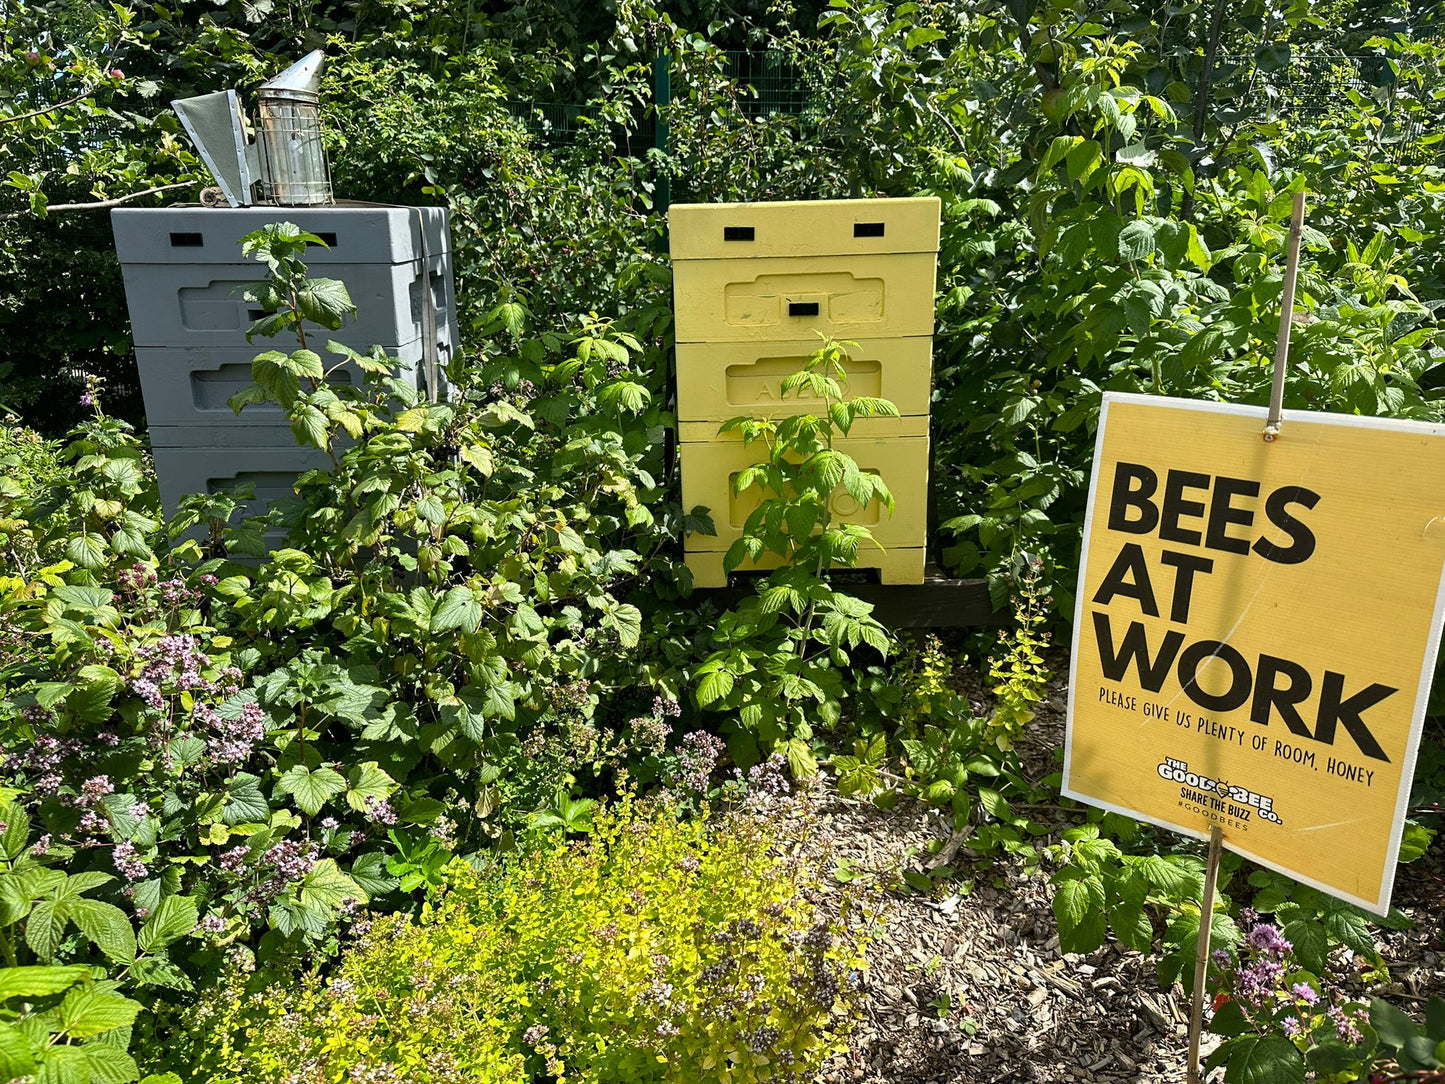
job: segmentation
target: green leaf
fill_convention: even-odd
[[[195,988],[188,975],[175,964],[164,956],[140,957],[132,966],[130,976],[139,986],[152,986],[189,992]]]
[[[734,686],[734,675],[726,670],[717,670],[704,676],[697,686],[697,700],[700,707],[704,707],[718,700],[725,698],[732,690]]]
[[[1382,1042],[1397,1051],[1403,1049],[1410,1039],[1420,1034],[1418,1026],[1398,1007],[1380,998],[1373,998],[1370,1004],[1369,1015],[1371,1024]]]
[[[1103,945],[1106,936],[1104,887],[1101,881],[1093,876],[1064,881],[1058,885],[1054,896],[1053,907],[1059,930],[1060,944],[1064,952],[1089,953]]]
[[[221,812],[221,820],[228,826],[245,823],[264,822],[270,817],[270,806],[261,790],[259,777],[243,772],[235,776]]]
[[[363,904],[369,901],[367,895],[356,881],[340,870],[334,859],[327,858],[317,863],[307,875],[302,884],[301,899],[303,906],[312,907],[329,912],[335,910],[344,900],[351,899]]]
[[[64,909],[49,901],[43,901],[35,906],[31,912],[26,923],[25,935],[26,943],[39,959],[47,963],[52,957],[62,938],[66,921]]]
[[[1283,935],[1293,946],[1297,958],[1306,969],[1316,974],[1325,974],[1329,948],[1329,940],[1326,930],[1320,923],[1309,917],[1298,917],[1284,924],[1281,931]]]
[[[449,589],[431,616],[430,630],[434,633],[460,628],[470,632],[476,632],[485,614],[485,607],[477,601],[471,588],[463,586],[456,586]]]
[[[75,989],[66,995],[59,1009],[60,1030],[73,1037],[82,1038],[96,1035],[133,1024],[141,1008],[139,1003],[117,994],[88,986]]]
[[[356,812],[366,812],[368,798],[384,802],[397,787],[395,780],[374,761],[368,761],[353,767],[348,774],[347,804]]]
[[[73,535],[65,545],[65,557],[81,568],[93,571],[103,568],[106,562],[105,547],[97,537],[89,534]]]
[[[8,860],[13,861],[21,856],[28,845],[31,821],[27,812],[18,804],[6,804],[0,811],[5,823],[4,831],[0,833],[0,850]]]
[[[1307,1049],[1305,1056],[1309,1068],[1319,1075],[1329,1075],[1343,1073],[1357,1062],[1357,1056],[1351,1047],[1334,1040],[1329,1040]]]
[[[36,1071],[36,1063],[30,1043],[15,1026],[7,1022],[0,1022],[0,1079],[10,1080],[29,1076]]]
[[[307,279],[296,295],[296,306],[304,318],[331,330],[339,329],[344,318],[357,311],[344,284],[338,280],[323,278]]]
[[[298,442],[304,445],[324,449],[328,447],[328,429],[326,416],[317,408],[305,403],[291,415],[290,426]]]
[[[90,976],[90,969],[82,965],[65,966],[27,966],[0,968],[0,1002],[15,997],[37,998],[59,993]]]
[[[642,619],[640,610],[633,604],[621,604],[610,610],[605,614],[600,622],[601,627],[613,629],[617,635],[619,644],[624,648],[636,647],[641,637]]]
[[[128,1084],[139,1077],[139,1068],[133,1057],[125,1050],[118,1046],[100,1042],[93,1042],[80,1047],[91,1076],[91,1084]]]
[[[784,751],[793,776],[798,779],[805,779],[810,778],[817,773],[817,762],[811,748],[806,741],[800,738],[792,738],[786,744]]]
[[[1108,918],[1117,940],[1127,948],[1147,954],[1153,946],[1153,926],[1148,916],[1139,906],[1122,904],[1115,907]]]
[[[56,1045],[47,1051],[35,1077],[34,1084],[93,1084],[89,1066],[84,1047],[72,1045]]]
[[[1231,999],[1216,1010],[1209,1025],[1209,1031],[1214,1034],[1232,1038],[1246,1033],[1252,1030],[1252,1025],[1237,1001]]]
[[[370,852],[357,857],[352,865],[351,874],[352,878],[368,897],[381,896],[395,889],[398,884],[398,880],[387,872],[387,856],[379,852]]]
[[[308,349],[299,349],[289,355],[289,360],[292,370],[299,376],[307,377],[318,381],[324,379],[324,369],[322,360],[318,354]]]
[[[331,768],[323,766],[313,771],[302,765],[295,765],[276,781],[275,790],[277,794],[290,793],[300,808],[306,813],[313,816],[334,796],[347,790],[346,780],[340,773]]]
[[[1229,1084],[1305,1084],[1305,1067],[1300,1052],[1289,1041],[1278,1035],[1246,1035],[1233,1040],[1230,1056],[1225,1067],[1224,1080]]]
[[[1118,238],[1118,253],[1120,261],[1131,262],[1142,260],[1154,251],[1155,243],[1155,231],[1153,226],[1143,220],[1136,220],[1123,227]]]
[[[139,946],[145,952],[152,953],[170,944],[194,930],[199,917],[196,905],[189,898],[181,896],[169,896],[163,899],[147,920],[138,937]]]
[[[78,900],[71,908],[71,918],[84,935],[97,945],[108,958],[119,963],[130,964],[136,959],[136,939],[128,916],[118,907],[98,900]]]

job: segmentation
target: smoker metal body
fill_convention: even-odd
[[[320,79],[325,55],[317,49],[260,87],[257,93],[256,143],[248,140],[246,116],[234,89],[171,102],[174,109],[230,207],[245,207],[261,201],[280,206],[329,206],[334,202],[320,124]]]

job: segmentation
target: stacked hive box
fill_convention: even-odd
[[[893,401],[902,417],[861,419],[833,446],[853,457],[862,469],[880,474],[897,501],[893,516],[875,502],[862,509],[840,488],[831,502],[836,520],[867,525],[884,549],[860,546],[858,566],[878,568],[884,583],[921,583],[926,546],[932,339],[940,201],[934,198],[750,204],[674,205],[669,213],[674,278],[679,430],[684,507],[709,506],[718,534],[688,538],[686,560],[698,587],[725,586],[722,559],[760,499],[755,489],[734,497],[731,482],[742,469],[761,458],[759,448],[745,446],[736,433],[718,436],[720,423],[737,416],[778,416],[818,412],[819,401],[779,394],[782,379],[800,368],[826,337],[850,342],[845,397],[876,396]]]
[[[345,207],[319,208],[221,208],[115,209],[111,216],[122,269],[149,429],[163,503],[170,513],[187,493],[214,492],[246,481],[256,486],[256,510],[289,493],[300,472],[331,464],[323,451],[298,447],[282,411],[275,404],[251,405],[237,416],[227,401],[251,383],[251,360],[265,349],[296,350],[294,331],[248,343],[245,334],[260,313],[244,300],[238,288],[265,279],[266,267],[241,255],[240,238],[273,222],[290,221],[328,243],[311,247],[304,256],[312,276],[342,280],[358,310],[335,332],[303,322],[308,342],[328,368],[340,360],[323,349],[333,338],[364,353],[377,344],[400,363],[398,375],[426,394],[457,343],[447,210],[443,208]],[[332,375],[332,381],[360,384],[362,374],[351,365]],[[427,343],[435,342],[435,374],[427,363]]]

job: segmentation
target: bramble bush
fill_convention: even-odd
[[[596,815],[585,839],[571,845],[557,839],[528,854],[479,871],[458,862],[447,869],[440,891],[416,921],[400,915],[362,920],[360,937],[331,968],[312,974],[299,986],[238,973],[193,1009],[185,1027],[193,1047],[164,1065],[197,1082],[328,1084],[343,1074],[371,1080],[520,1084],[543,1078],[598,1084],[613,1081],[805,1081],[840,1046],[857,972],[865,963],[852,912],[831,916],[810,902],[817,875],[797,858],[784,858],[764,807],[771,784],[755,774],[751,803],[713,819],[680,820],[671,806],[627,796]]]

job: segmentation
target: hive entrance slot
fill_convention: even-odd
[[[790,302],[788,306],[788,316],[818,316],[820,312],[819,302],[814,302]]]
[[[337,247],[337,234],[332,231],[315,231],[314,235],[327,246],[331,248]],[[315,247],[315,242],[308,242],[308,247]]]
[[[725,241],[743,241],[750,242],[755,239],[755,228],[750,226],[726,226],[723,232]]]
[[[885,222],[860,222],[854,224],[853,232],[854,238],[862,238],[881,237],[885,236]]]
[[[203,235],[198,232],[170,232],[169,239],[171,247],[204,247]]]

